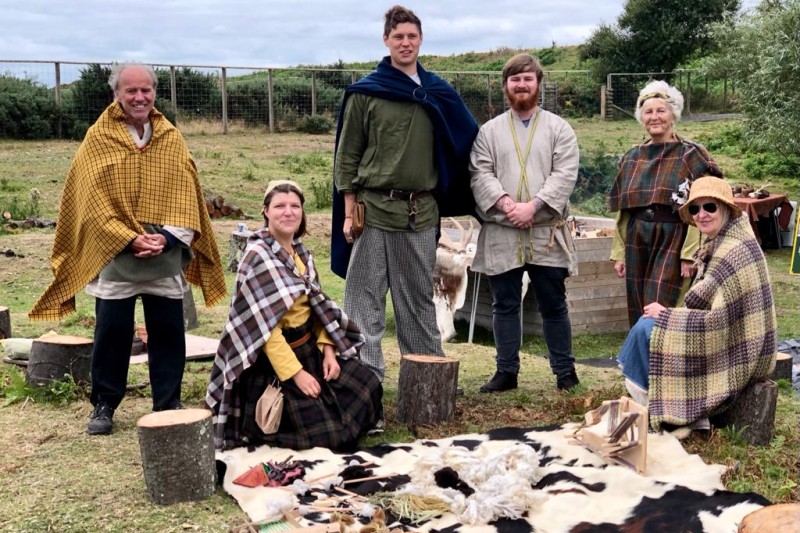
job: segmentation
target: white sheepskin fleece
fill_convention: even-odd
[[[254,522],[276,519],[290,507],[302,511],[301,525],[327,524],[331,513],[317,512],[315,501],[330,501],[331,496],[341,496],[334,486],[343,483],[338,476],[348,465],[369,463],[374,476],[407,476],[411,480],[397,487],[397,492],[437,497],[448,505],[452,511],[407,529],[423,533],[446,530],[455,533],[532,533],[565,533],[596,524],[614,528],[628,523],[633,528],[647,524],[647,533],[670,533],[687,530],[686,521],[693,521],[691,530],[709,533],[735,532],[743,517],[767,503],[757,495],[726,494],[721,480],[725,466],[705,464],[699,456],[688,454],[676,438],[668,434],[648,434],[647,472],[644,476],[624,467],[606,464],[600,457],[581,446],[568,444],[576,425],[570,424],[558,428],[540,429],[507,428],[484,434],[461,435],[443,439],[391,444],[350,454],[337,454],[322,448],[299,451],[264,446],[251,450],[241,448],[217,453],[217,459],[228,465],[222,485]],[[235,485],[231,481],[255,465],[269,461],[282,461],[288,458],[306,462],[305,480],[283,488],[248,488]],[[445,489],[435,485],[434,474],[443,467],[451,467],[475,493],[468,497],[454,489]],[[376,509],[360,500],[351,500],[356,523],[345,528],[345,533],[357,533]],[[653,520],[668,521],[656,530]],[[382,491],[383,482],[378,480],[375,490]],[[306,493],[301,510],[299,496]],[[668,520],[678,520],[677,528]],[[386,524],[390,529],[401,524]]]
[[[541,477],[537,474],[541,456],[528,445],[516,443],[493,453],[490,446],[483,445],[472,451],[459,446],[442,448],[419,459],[411,472],[411,482],[397,492],[438,498],[451,505],[451,510],[461,522],[471,524],[487,523],[498,518],[520,518],[524,513],[537,507],[545,498],[541,491],[537,492],[531,487]],[[466,484],[476,492],[468,496],[455,489],[437,487],[434,477],[434,473],[446,467],[452,468]]]

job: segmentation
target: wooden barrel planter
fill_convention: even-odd
[[[70,376],[76,384],[85,384],[90,382],[91,357],[93,345],[93,340],[81,337],[64,335],[49,335],[33,341],[28,363],[26,376],[28,383],[39,386],[47,386],[56,381],[65,381]]]

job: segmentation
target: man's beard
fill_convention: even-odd
[[[529,111],[538,105],[540,97],[540,89],[537,85],[537,90],[533,93],[525,92],[514,94],[507,87],[505,90],[506,96],[512,109],[518,112],[522,112]]]

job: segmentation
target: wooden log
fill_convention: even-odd
[[[198,327],[198,318],[192,290],[191,289],[184,291],[183,302],[183,313],[185,332]]]
[[[787,353],[777,352],[775,369],[769,379],[776,380],[781,379],[792,380],[792,372],[793,362],[792,355]]]
[[[797,533],[800,529],[800,503],[784,503],[763,507],[745,516],[738,529],[738,533]]]
[[[224,199],[221,195],[217,195],[212,198],[212,202],[216,210],[217,210],[221,209],[224,204]]]
[[[774,435],[774,425],[778,391],[777,386],[773,381],[766,379],[750,384],[728,410],[712,418],[712,423],[719,427],[733,427],[737,432],[741,432],[742,438],[751,445],[763,446],[768,444]]]
[[[459,361],[453,358],[425,355],[409,354],[401,357],[398,384],[396,420],[411,425],[425,425],[452,420],[455,412],[455,403],[458,375]]]
[[[0,339],[7,339],[12,337],[11,321],[10,312],[9,308],[5,306],[0,306]]]
[[[227,204],[223,204],[225,205],[221,206],[220,210],[223,216],[230,216],[233,210],[231,206]]]
[[[75,383],[88,383],[90,379],[90,370],[93,341],[87,338],[57,334],[40,338],[33,341],[27,369],[27,381],[33,385],[46,386],[55,381],[64,381],[66,376],[71,376]]]
[[[5,211],[2,212],[2,215],[3,219],[8,220],[12,219],[12,215],[10,211],[5,210]]]
[[[137,423],[137,430],[145,482],[150,499],[155,503],[165,505],[181,502],[202,500],[212,495],[215,489],[216,481],[215,455],[213,441],[213,432],[211,412],[204,409],[182,409],[155,412],[142,416]]]

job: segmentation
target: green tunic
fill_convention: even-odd
[[[393,198],[369,189],[395,189],[407,192],[433,191],[437,186],[438,176],[434,154],[434,132],[432,123],[422,106],[415,103],[391,101],[356,93],[347,100],[334,171],[335,184],[340,192],[356,192],[359,200],[366,204],[366,224],[387,231],[409,231],[408,201]],[[416,199],[417,210],[414,231],[429,229],[438,223],[438,207],[432,195]]]

